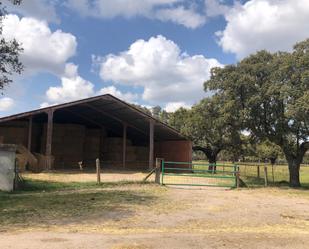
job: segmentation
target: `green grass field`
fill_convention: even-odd
[[[237,163],[237,166],[239,166],[240,174],[241,179],[249,186],[253,187],[262,186],[264,185],[264,164],[250,163]],[[289,175],[288,166],[283,164],[272,167],[271,165],[267,164],[267,175],[268,185],[273,186],[287,186],[289,181]],[[301,165],[300,172],[300,180],[303,188],[309,188],[309,165]],[[228,167],[234,165],[229,162],[218,162],[217,170],[227,172],[232,170],[232,168]],[[199,166],[199,164],[207,164],[207,161],[194,161],[194,169],[201,169],[201,168],[205,169],[207,165]],[[226,173],[217,173],[224,175]]]
[[[215,170],[213,173],[208,167],[209,165],[207,161],[194,161],[192,165],[192,170],[188,170],[188,168],[184,168],[178,167],[178,163],[174,165],[171,161],[164,164],[167,172],[164,176],[164,184],[169,185],[192,185],[215,186],[235,187],[235,178],[233,178],[235,171],[235,165],[230,162],[218,162]],[[267,186],[276,186],[281,187],[289,185],[289,173],[287,165],[276,165],[272,167],[270,164],[264,165],[266,164],[246,163],[238,163],[236,164],[239,169],[241,181],[248,187],[260,187],[265,185],[265,175],[264,168],[266,165],[267,171]],[[300,174],[300,180],[303,188],[309,188],[309,165],[301,165]]]

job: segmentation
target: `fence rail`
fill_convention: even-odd
[[[207,186],[230,187],[237,187],[237,178],[239,174],[239,168],[235,165],[227,165],[202,163],[186,162],[180,162],[166,161],[162,160],[162,165],[161,184],[168,185],[176,185],[199,186]]]

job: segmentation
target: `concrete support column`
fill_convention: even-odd
[[[122,155],[123,163],[123,168],[126,168],[126,154],[127,138],[127,124],[125,123],[123,123],[123,157]]]
[[[150,170],[153,169],[154,153],[154,122],[155,121],[151,120],[149,122],[149,168]]]
[[[47,111],[48,117],[47,125],[46,142],[46,168],[49,170],[53,168],[52,153],[52,141],[53,123],[53,116],[54,112],[52,109]]]
[[[28,138],[27,149],[31,152],[32,135],[32,130],[33,118],[32,115],[29,119],[28,130]]]

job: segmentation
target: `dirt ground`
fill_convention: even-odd
[[[74,217],[67,220],[57,220],[53,223],[21,227],[12,226],[4,231],[0,232],[0,249],[12,248],[69,249],[83,248],[104,249],[146,249],[165,248],[169,249],[228,248],[282,248],[305,249],[309,248],[309,193],[305,190],[297,190],[270,188],[233,190],[221,188],[185,188],[163,187],[152,184],[142,185],[132,184],[103,189],[96,189],[86,190],[93,192],[121,190],[137,193],[142,190],[154,197],[154,201],[148,202],[141,200],[138,204],[130,205],[119,204],[116,208],[102,210],[86,216]]]

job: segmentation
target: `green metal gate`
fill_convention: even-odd
[[[203,163],[181,162],[166,161],[162,160],[161,163],[162,172],[161,177],[161,185],[176,185],[199,186],[205,186],[228,187],[237,187],[237,177],[239,173],[237,165],[211,164]]]

